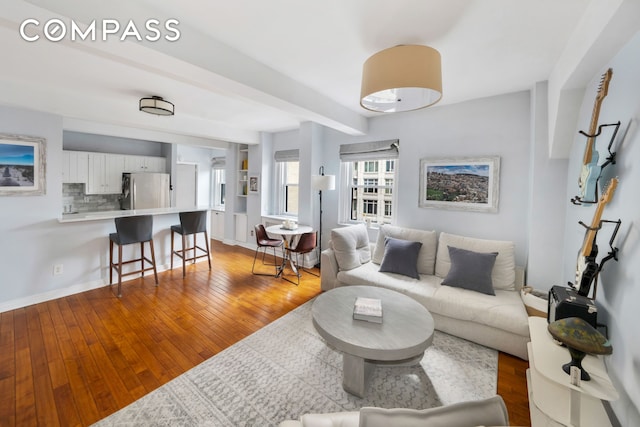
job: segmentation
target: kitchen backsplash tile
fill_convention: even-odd
[[[63,183],[63,213],[105,211],[120,210],[120,194],[88,195],[85,194],[85,184],[79,183]]]

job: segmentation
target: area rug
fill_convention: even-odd
[[[302,414],[311,412],[318,413],[356,410],[364,406],[426,408],[464,401],[481,399],[495,395],[497,380],[497,351],[436,331],[433,343],[418,366],[376,366],[371,375],[365,398],[356,397],[342,390],[342,354],[329,347],[312,326],[310,301],[126,407],[95,424],[97,426],[276,426],[283,420],[299,418]]]

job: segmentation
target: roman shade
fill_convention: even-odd
[[[345,162],[352,161],[370,160],[391,159],[398,158],[399,154],[399,139],[394,139],[392,140],[377,141],[351,144],[344,144],[340,146],[340,160]]]
[[[285,150],[277,151],[274,154],[274,160],[277,162],[288,162],[299,161],[299,150],[297,149],[293,149],[289,150]]]

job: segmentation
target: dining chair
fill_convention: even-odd
[[[209,240],[206,227],[207,211],[195,211],[191,212],[179,212],[180,224],[171,226],[171,269],[173,269],[173,259],[175,255],[182,259],[182,266],[183,278],[186,274],[186,261],[194,262],[198,259],[206,257],[208,262],[209,270],[211,270],[211,262],[209,246]],[[174,250],[174,237],[175,233],[181,235],[182,244],[181,249]],[[204,233],[205,244],[204,248],[197,245],[197,233]],[[186,237],[193,234],[193,246],[187,247]]]
[[[255,252],[252,270],[252,274],[257,275],[264,275],[277,277],[280,273],[282,265],[277,263],[276,248],[283,248],[283,240],[270,238],[267,233],[263,224],[258,224],[254,226],[257,247]],[[265,273],[259,273],[255,272],[255,265],[258,254],[261,249],[263,253],[262,258],[262,264],[264,265],[275,266],[275,274]],[[274,263],[270,264],[265,263],[266,252],[270,247],[273,251]],[[283,253],[283,260],[284,258],[284,251]]]
[[[158,281],[153,240],[152,238],[153,218],[151,215],[120,217],[114,219],[116,229],[116,233],[109,234],[110,244],[109,252],[110,274],[109,286],[111,287],[113,282],[113,269],[118,273],[118,285],[117,296],[121,297],[121,293],[122,277],[125,276],[139,273],[143,278],[145,271],[153,270],[156,286],[158,285]],[[123,261],[122,247],[130,244],[140,243],[140,255],[136,258]],[[136,270],[124,272],[122,266],[140,261],[140,268]],[[144,244],[148,242],[152,254],[150,259],[145,256],[145,248]],[[118,246],[118,260],[114,263],[113,254],[114,244]],[[151,265],[150,267],[145,267],[145,262]]]
[[[311,271],[304,268],[304,266],[299,263],[299,256],[302,256],[302,260],[304,263],[304,255],[313,251],[314,251],[317,245],[317,231],[312,231],[314,232],[303,233],[300,237],[295,247],[287,247],[286,250],[288,254],[288,258],[293,262],[294,267],[294,272],[297,277],[297,282],[293,282],[284,275],[282,277],[286,280],[297,285],[300,283],[301,270],[318,277],[318,275]],[[291,256],[295,253],[295,261]]]

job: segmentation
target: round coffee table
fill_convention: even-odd
[[[364,396],[367,377],[371,370],[373,364],[412,364],[419,363],[426,349],[432,343],[434,330],[433,318],[426,308],[410,297],[395,291],[371,286],[345,286],[330,290],[317,297],[312,306],[312,317],[315,328],[328,344],[343,353],[343,388],[348,392],[360,397]],[[353,310],[356,297],[376,298],[382,300],[383,318],[382,324],[353,319]]]

